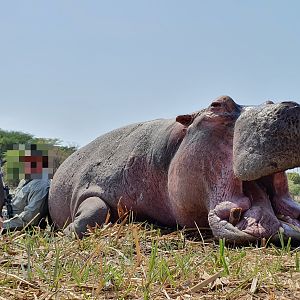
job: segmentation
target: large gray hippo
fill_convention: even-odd
[[[285,170],[300,165],[299,145],[300,137],[300,106],[294,102],[284,102],[276,104],[270,101],[260,106],[248,107],[238,105],[229,96],[222,96],[211,103],[209,107],[191,114],[181,115],[169,120],[161,119],[130,125],[110,132],[96,139],[70,156],[59,168],[54,176],[49,195],[49,209],[51,218],[58,228],[64,228],[64,232],[68,234],[74,232],[81,238],[87,230],[87,225],[92,226],[103,224],[109,211],[112,221],[118,217],[117,210],[119,205],[132,211],[139,220],[151,220],[167,226],[210,227],[215,237],[223,237],[230,241],[244,242],[271,237],[281,230],[288,236],[299,239],[300,213],[300,205],[293,201],[289,193]]]

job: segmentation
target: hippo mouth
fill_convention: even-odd
[[[228,187],[235,190],[231,193],[235,197],[226,197],[231,201],[218,201],[218,205],[210,212],[209,217],[211,228],[216,226],[216,230],[212,229],[215,235],[219,232],[228,240],[256,240],[263,238],[278,237],[278,231],[285,237],[290,237],[300,242],[300,204],[293,200],[289,192],[287,178],[285,170],[300,166],[300,154],[298,143],[300,136],[300,105],[294,102],[285,102],[277,103],[269,102],[262,106],[244,108],[241,114],[235,123],[233,143],[233,161],[234,187]]]
[[[217,205],[209,214],[209,221],[215,237],[224,237],[229,241],[236,241],[241,242],[258,240],[264,238],[272,238],[277,241],[279,232],[285,237],[290,237],[294,240],[300,241],[300,204],[293,200],[289,193],[287,178],[285,172],[279,172],[250,181],[242,181],[242,195],[234,199],[230,202],[222,202],[227,205]]]

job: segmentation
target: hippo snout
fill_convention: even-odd
[[[284,232],[286,236],[290,236],[299,241],[300,237],[300,205],[293,200],[289,193],[287,178],[284,170],[300,166],[300,152],[299,148],[300,132],[300,105],[294,101],[275,103],[268,101],[264,105],[253,107],[245,107],[234,125],[233,150],[233,170],[237,180],[241,183],[242,197],[247,197],[250,202],[249,208],[245,210],[240,209],[241,213],[233,222],[228,218],[218,219],[217,207],[210,211],[209,218],[211,226],[216,236],[225,236],[230,240],[246,240],[251,241],[261,238],[269,238],[276,235],[279,231]],[[237,199],[232,202],[237,203]]]
[[[300,135],[300,106],[295,102],[282,102],[277,104],[270,104],[246,109],[240,116],[236,122],[234,131],[233,150],[233,166],[235,175],[242,180],[253,180],[277,172],[296,167],[300,165],[300,149],[299,145]]]

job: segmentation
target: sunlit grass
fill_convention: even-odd
[[[16,233],[10,233],[0,237],[0,300],[5,299],[195,299],[199,298],[212,299],[273,299],[300,299],[300,258],[298,249],[292,249],[291,242],[280,239],[278,247],[271,245],[267,247],[250,246],[246,247],[235,247],[226,245],[224,239],[217,242],[200,237],[197,230],[193,232],[184,230],[170,231],[163,228],[156,228],[148,224],[130,223],[99,228],[82,240],[72,240],[58,233],[37,229]]]

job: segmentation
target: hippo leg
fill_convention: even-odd
[[[109,208],[103,200],[97,197],[91,197],[86,199],[82,202],[78,208],[74,218],[73,222],[68,225],[64,230],[64,233],[67,235],[72,236],[72,233],[74,233],[80,238],[82,238],[84,234],[87,230],[87,226],[93,227],[97,225],[102,225],[106,220],[107,215],[109,212]]]

